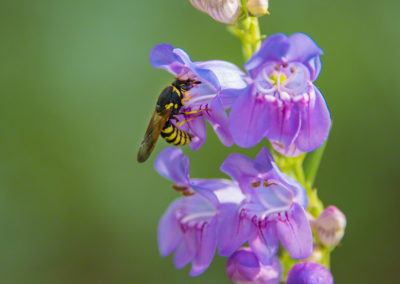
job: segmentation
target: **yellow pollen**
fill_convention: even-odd
[[[270,79],[272,79],[274,83],[271,85],[279,85],[281,84],[287,79],[284,73],[279,73],[279,84],[278,81],[278,76],[276,72],[274,72],[270,75]]]

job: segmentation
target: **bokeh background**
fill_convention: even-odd
[[[0,283],[229,283],[224,272],[225,259],[218,257],[204,274],[196,278],[188,277],[189,267],[176,272],[171,258],[159,258],[156,236],[157,222],[171,201],[179,196],[170,188],[170,182],[159,176],[153,169],[154,158],[167,144],[160,140],[153,155],[148,162],[139,165],[136,161],[136,153],[160,90],[174,78],[166,72],[152,68],[147,57],[156,43],[167,42],[186,50],[194,60],[222,59],[243,65],[239,41],[225,31],[225,26],[194,9],[185,0],[153,1],[124,0],[119,1],[87,0],[32,1],[2,0],[0,4],[0,225]],[[348,226],[342,245],[332,253],[332,270],[337,283],[400,283],[399,271],[400,189],[399,174],[400,146],[400,96],[399,92],[400,34],[400,1],[339,1],[311,0],[293,1],[283,0],[270,2],[271,16],[261,18],[261,30],[267,34],[282,32],[289,34],[300,31],[310,34],[324,51],[322,72],[316,83],[325,95],[334,121],[329,141],[316,183],[325,205],[335,204],[347,214]],[[207,142],[198,153],[185,149],[191,160],[191,177],[225,177],[218,169],[229,152],[236,151],[254,157],[262,145],[253,149],[225,148],[210,130]]]

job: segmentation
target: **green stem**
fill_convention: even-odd
[[[239,38],[242,43],[242,48],[244,57],[246,61],[257,51],[260,46],[262,39],[266,37],[261,36],[259,27],[258,18],[244,15],[246,16],[234,25],[228,27],[229,31]]]
[[[305,164],[305,175],[306,181],[310,188],[313,186],[318,169],[326,146],[325,142],[321,147],[313,152],[308,154],[308,158]]]

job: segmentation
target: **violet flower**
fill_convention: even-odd
[[[253,81],[240,97],[236,101],[230,113],[230,126],[234,140],[240,147],[251,147],[257,144],[262,138],[267,137],[272,143],[275,149],[287,156],[296,156],[303,152],[309,152],[315,150],[323,144],[328,136],[331,124],[330,114],[323,96],[313,83],[318,76],[321,69],[320,55],[322,51],[309,36],[301,33],[297,33],[288,37],[282,33],[269,36],[262,44],[260,48],[245,65],[245,67]]]
[[[192,120],[184,124],[179,128],[194,135],[194,139],[189,144],[192,150],[196,150],[200,148],[206,139],[206,130],[205,119],[211,124],[222,143],[226,146],[231,146],[233,143],[233,139],[229,130],[228,119],[225,110],[231,107],[233,102],[247,85],[246,78],[246,74],[233,64],[225,61],[217,60],[198,62],[192,62],[190,58],[186,52],[169,44],[158,44],[152,50],[150,54],[150,61],[153,67],[165,69],[177,78],[181,80],[193,79],[202,82],[190,90],[190,99],[184,102],[181,112],[190,112],[192,111],[205,110],[199,113],[177,116],[180,121],[192,119]]]
[[[254,252],[263,264],[269,264],[278,251],[280,241],[292,258],[297,259],[307,258],[312,254],[313,240],[311,228],[306,216],[307,196],[304,188],[296,181],[280,172],[267,148],[263,148],[257,156],[254,161],[240,154],[231,154],[223,163],[221,170],[229,175],[233,180],[237,181],[246,198],[239,206],[235,219],[223,218],[220,226],[226,228],[222,233],[232,237],[219,248],[219,253],[223,256],[229,256],[240,246],[247,241]]]
[[[324,266],[320,264],[311,262],[303,262],[295,265],[290,270],[288,275],[286,284],[334,284],[333,278],[329,270]]]
[[[260,262],[257,257],[254,253],[250,248],[240,248],[231,256],[229,258],[226,265],[226,271],[228,276],[230,280],[236,283],[245,284],[279,284],[282,274],[282,268],[279,259],[276,257],[273,258],[271,265],[266,265]]]
[[[218,225],[221,217],[229,215],[226,211],[232,207],[237,208],[238,205],[244,198],[235,182],[224,179],[216,179],[206,180],[189,178],[189,161],[187,157],[182,155],[182,150],[178,148],[170,147],[162,151],[157,158],[155,162],[155,169],[163,176],[169,179],[175,183],[175,189],[185,192],[186,195],[192,194],[192,196],[179,198],[172,203],[161,218],[158,228],[158,242],[161,256],[164,257],[174,252],[174,263],[177,269],[181,269],[189,263],[192,262],[191,276],[195,276],[200,274],[206,270],[212,261],[217,246],[217,242],[226,242],[221,237],[217,238],[217,233],[220,228]]]

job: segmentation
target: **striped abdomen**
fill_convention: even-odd
[[[173,145],[182,146],[190,143],[191,140],[193,136],[190,134],[177,128],[173,123],[169,120],[164,127],[161,132],[161,136],[169,143]]]

